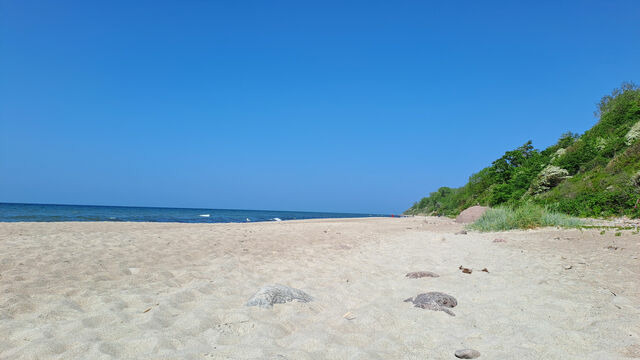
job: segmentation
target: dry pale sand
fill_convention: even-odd
[[[447,219],[417,217],[409,218],[312,220],[275,223],[225,224],[110,223],[0,223],[0,359],[411,359],[454,359],[454,351],[465,347],[479,350],[483,359],[611,359],[640,357],[640,283],[639,236],[627,231],[616,237],[613,232],[544,229],[532,231],[453,235],[463,227]],[[262,285],[278,283],[299,288],[316,297],[314,302],[276,305],[272,310],[245,306],[246,300]],[[443,312],[416,308],[402,300],[426,291],[441,291],[456,297],[455,318]],[[423,270],[438,273],[438,278],[407,279],[404,273]],[[473,269],[471,275],[460,272],[459,265]],[[349,311],[355,316],[351,321],[342,317]],[[492,242],[499,237],[507,242]]]

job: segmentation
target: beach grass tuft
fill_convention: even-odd
[[[583,220],[560,213],[551,211],[544,207],[531,203],[526,203],[518,207],[499,207],[490,209],[485,212],[481,218],[469,226],[470,229],[482,231],[502,231],[516,229],[531,229],[541,227],[552,226],[568,228],[576,228],[580,227],[584,224]]]

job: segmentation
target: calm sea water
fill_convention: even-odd
[[[32,222],[73,221],[114,221],[208,223],[270,221],[321,218],[342,218],[384,216],[379,214],[332,213],[316,212],[278,211],[250,210],[199,209],[189,208],[164,208],[142,207],[102,206],[72,205],[33,204],[0,203],[0,222],[14,222],[27,221]]]

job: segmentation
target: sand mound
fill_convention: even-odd
[[[483,215],[485,211],[489,210],[489,207],[479,206],[473,206],[468,208],[463,211],[457,216],[455,221],[458,223],[473,223]]]

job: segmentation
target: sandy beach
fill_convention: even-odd
[[[640,357],[640,236],[626,229],[617,237],[615,231],[542,229],[527,231],[455,234],[464,228],[447,218],[415,217],[314,220],[235,224],[121,223],[112,222],[0,223],[0,359],[455,359],[454,351],[465,348],[478,349],[482,359],[620,359]],[[314,302],[278,304],[271,309],[244,306],[248,299],[263,285],[281,284],[301,289],[314,297]],[[457,298],[454,315],[414,307],[403,300],[428,291],[440,291]],[[404,274],[414,271],[431,271],[441,276],[433,278],[408,279]],[[460,266],[473,270],[470,274],[461,272]]]

